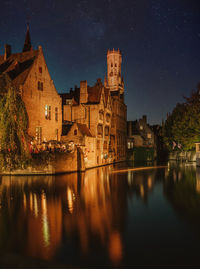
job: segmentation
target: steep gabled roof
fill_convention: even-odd
[[[100,103],[101,96],[102,90],[102,88],[95,85],[94,87],[88,87],[88,102],[89,104]]]
[[[93,137],[89,129],[86,124],[77,123],[77,126],[79,130],[82,134],[83,135],[90,136],[88,137]]]
[[[23,85],[27,77],[34,62],[38,55],[38,50],[33,50],[29,51],[20,53],[12,54],[7,58],[9,59],[4,60],[4,56],[0,56],[0,74],[3,73],[7,73],[13,82],[15,86]]]
[[[108,99],[110,90],[108,88],[104,88],[105,102],[107,107],[107,105]]]

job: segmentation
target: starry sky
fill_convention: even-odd
[[[166,114],[174,108],[177,102],[183,102],[183,96],[188,96],[200,80],[200,0],[103,0],[99,1],[93,0],[17,0],[0,0],[1,6],[0,15],[0,54],[4,54],[4,43],[12,44],[12,52],[18,52],[22,50],[26,31],[26,22],[29,21],[32,45],[36,49],[38,45],[42,45],[47,64],[52,78],[59,93],[66,92],[75,85],[79,85],[81,80],[87,80],[89,85],[93,85],[98,77],[104,79],[106,71],[106,54],[108,49],[119,48],[122,52],[122,72],[125,83],[125,100],[128,110],[128,120],[134,120],[146,114],[149,123],[154,124],[161,123],[161,120],[166,118]]]

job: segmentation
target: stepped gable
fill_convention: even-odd
[[[33,50],[29,51],[20,53],[12,54],[5,60],[4,61],[4,56],[0,56],[0,74],[4,72],[5,73],[7,73],[13,82],[15,86],[23,85],[25,81],[38,54],[38,50]]]

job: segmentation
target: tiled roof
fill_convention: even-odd
[[[93,103],[99,103],[100,101],[102,91],[102,87],[100,87],[96,85],[93,87],[88,87],[88,103],[92,104]]]
[[[12,54],[11,54],[7,60],[4,60],[4,56],[0,56],[0,74],[4,72],[7,73],[12,80],[15,86],[23,85],[28,75],[33,63],[36,58],[38,54],[38,50],[32,50],[30,51],[20,53]]]
[[[84,135],[91,137],[92,137],[92,135],[89,129],[86,124],[77,123],[78,128],[80,132]]]

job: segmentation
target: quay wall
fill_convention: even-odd
[[[183,161],[192,162],[196,162],[196,153],[195,151],[183,152],[177,152],[179,151],[171,153],[169,155],[169,160]]]

